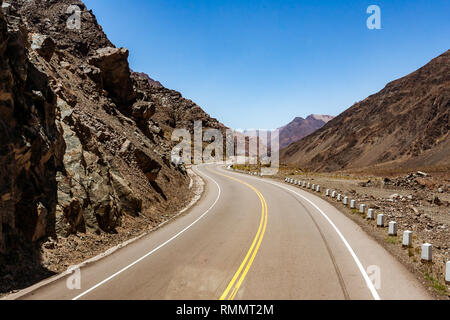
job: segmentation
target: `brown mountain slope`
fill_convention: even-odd
[[[335,117],[324,115],[310,115],[305,119],[298,117],[291,122],[287,125],[279,129],[280,131],[279,135],[280,137],[280,148],[282,149],[287,147],[291,144],[300,140],[321,128],[328,122]]]
[[[320,171],[330,171],[361,168],[375,166],[387,168],[411,168],[441,166],[448,166],[450,162],[449,120],[450,104],[450,52],[449,50],[420,69],[407,76],[390,83],[381,91],[356,104],[310,136],[282,150],[281,157],[283,163],[300,166],[306,169]]]

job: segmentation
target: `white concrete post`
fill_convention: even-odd
[[[365,204],[361,204],[360,207],[360,213],[365,213],[366,205]]]
[[[379,214],[377,217],[377,226],[380,227],[384,227],[385,225],[385,218],[384,214]]]
[[[316,191],[319,192],[321,191],[320,185],[319,184],[316,188]]]
[[[312,190],[315,191],[315,184],[312,185]]]
[[[356,207],[356,201],[355,200],[351,200],[350,204],[350,208],[353,209],[357,208]]]
[[[295,179],[294,184],[297,185],[298,181],[296,180]]]
[[[293,181],[295,180],[291,179],[290,183],[293,184]]]
[[[307,189],[310,189],[311,188],[311,184],[309,182],[307,185]]]
[[[422,245],[422,251],[421,260],[424,261],[431,262],[432,260],[432,245],[428,243],[426,243]]]
[[[413,235],[412,231],[406,230],[408,231],[404,231],[403,235],[403,239],[402,244],[404,247],[412,247],[412,235]]]
[[[375,213],[374,209],[368,209],[367,219],[372,220],[376,219],[375,218]]]
[[[331,198],[332,196],[332,198],[336,198],[336,191],[333,191],[332,194]]]
[[[349,198],[348,197],[344,197],[343,201],[344,205],[346,205],[347,207],[349,200]]]
[[[388,231],[389,236],[397,236],[397,223],[395,221],[391,221],[389,224],[389,233]]]
[[[306,187],[306,181],[303,181],[303,182],[302,186],[305,187]]]
[[[328,198],[330,195],[330,190],[328,189],[327,188],[325,194]]]
[[[360,206],[359,204],[359,212],[362,213],[366,212],[366,205],[365,204],[361,204]]]
[[[450,284],[450,262],[449,260],[446,264],[446,273],[445,280],[447,284]]]
[[[342,199],[342,195],[340,194],[338,194],[337,199],[337,201],[341,201]]]

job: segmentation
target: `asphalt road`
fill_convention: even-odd
[[[431,299],[416,278],[381,246],[365,234],[360,227],[324,200],[299,188],[270,180],[231,172],[214,165],[202,165],[193,169],[206,181],[205,192],[201,200],[184,215],[162,228],[104,258],[81,269],[81,289],[68,290],[66,277],[30,288],[10,297],[20,299],[74,299],[78,300],[112,299],[116,300],[179,299],[237,300],[320,299]]]

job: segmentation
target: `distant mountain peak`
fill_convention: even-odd
[[[323,115],[313,114],[308,117],[308,118],[312,118],[316,120],[320,120],[325,122],[326,123],[327,123],[333,119],[334,119],[334,117],[329,115]]]
[[[328,115],[318,115],[314,114],[309,116],[305,119],[301,117],[297,117],[291,122],[287,125],[280,128],[280,148],[284,148],[295,142],[296,142],[309,135],[321,128],[328,122],[334,118]]]

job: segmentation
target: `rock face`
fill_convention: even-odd
[[[79,117],[70,112],[71,108],[67,103],[59,99],[58,104],[62,117],[60,122],[66,147],[64,158],[64,170],[57,173],[58,193],[58,203],[56,213],[56,231],[61,234],[66,235],[79,231],[85,232],[87,230],[98,233],[102,231],[111,232],[118,224],[122,214],[139,215],[142,209],[142,200],[138,198],[126,182],[118,170],[113,168],[106,158],[105,153],[98,151],[94,152],[87,150],[86,145],[95,143],[94,140],[85,145],[87,139],[94,139],[93,134],[88,127],[83,127]],[[78,137],[83,135],[84,143]]]
[[[280,142],[280,148],[282,149],[287,147],[291,144],[298,141],[311,134],[317,130],[321,128],[335,117],[324,115],[311,115],[304,119],[300,117],[295,118],[292,122],[285,126],[280,128],[280,134],[279,132]]]
[[[56,175],[61,163],[64,147],[64,143],[56,122],[56,96],[51,88],[49,78],[32,57],[27,56],[28,47],[26,31],[22,29],[17,17],[11,16],[9,24],[0,11],[0,174],[0,252],[5,253],[9,250],[14,250],[20,243],[35,240],[47,234],[54,234],[54,224],[57,195]],[[8,12],[13,13],[11,8]]]
[[[306,169],[322,171],[330,171],[346,169],[372,170],[375,165],[377,170],[401,169],[408,170],[422,168],[450,167],[450,52],[449,50],[420,69],[405,77],[390,83],[381,91],[356,104],[331,121],[321,129],[306,138],[287,147],[280,154],[282,162],[299,166]]]
[[[3,2],[0,14],[0,292],[10,289],[10,281],[4,279],[32,273],[30,260],[40,265],[40,243],[50,237],[55,239],[81,233],[92,235],[122,233],[129,226],[137,228],[132,219],[140,218],[151,226],[190,201],[189,181],[184,164],[173,164],[170,160],[173,143],[169,140],[171,127],[163,127],[166,118],[175,118],[174,125],[191,125],[197,114],[207,124],[222,127],[191,101],[183,99],[180,94],[165,88],[149,77],[131,72],[128,62],[128,50],[114,47],[97,23],[94,15],[78,0],[46,1],[28,1],[22,0]],[[67,22],[74,10],[73,6],[77,6],[82,29],[74,30],[67,27]],[[123,227],[124,216],[128,225]]]

